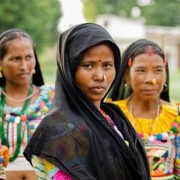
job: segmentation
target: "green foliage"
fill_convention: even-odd
[[[0,32],[2,32],[7,29],[12,28],[18,28],[22,29],[26,31],[30,34],[37,45],[37,50],[41,51],[46,47],[50,46],[56,42],[57,42],[58,34],[57,27],[58,21],[61,15],[60,10],[60,5],[59,0],[0,0]]]
[[[133,7],[138,7],[141,11],[141,16],[145,19],[145,23],[149,25],[157,25],[172,26],[176,26],[180,25],[180,9],[179,11],[180,4],[180,0],[151,0],[152,3],[148,5],[144,6],[140,6],[137,2],[141,0],[88,0],[83,0],[84,6],[84,13],[87,20],[95,21],[96,17],[101,14],[113,14],[120,15],[128,17],[131,17],[131,12]]]
[[[146,24],[151,25],[156,25],[171,26],[175,26],[180,25],[180,9],[179,11],[180,5],[180,1],[178,0],[156,0],[155,3],[153,3],[148,6],[142,7],[142,17],[143,15],[146,19]]]
[[[85,0],[82,2],[84,3],[83,7],[83,11],[84,15],[88,22],[94,22],[98,13],[96,6],[96,5],[93,1]]]
[[[134,0],[99,0],[92,0],[94,1],[88,0],[83,0],[84,8],[84,14],[87,20],[91,21],[95,21],[97,15],[104,14],[113,14],[129,16],[131,12],[131,8],[135,5],[136,5],[136,1]]]

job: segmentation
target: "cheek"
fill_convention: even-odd
[[[164,87],[165,82],[166,84],[166,75],[163,75],[159,76],[157,80],[160,88],[161,89],[165,88]]]
[[[85,85],[89,82],[89,77],[86,73],[85,75],[82,73],[76,73],[75,76],[75,82],[77,85],[81,90],[84,89]]]
[[[32,69],[34,69],[36,64],[35,58],[34,60],[29,63],[29,67]]]
[[[106,77],[109,84],[111,84],[114,80],[116,75],[116,71],[115,70],[110,73],[106,75],[108,76]]]
[[[129,83],[132,85],[136,84],[141,83],[142,79],[142,78],[138,76],[133,73],[130,73],[129,76]]]
[[[2,66],[3,72],[7,71],[6,72],[12,71],[12,72],[17,70],[17,66],[16,65],[8,64],[3,64]]]
[[[134,90],[132,91],[135,91],[141,88],[141,87],[144,83],[144,77],[142,76],[138,76],[133,74],[133,75],[130,76],[129,83],[130,87]]]

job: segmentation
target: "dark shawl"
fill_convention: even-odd
[[[122,65],[120,69],[120,72],[118,76],[118,79],[114,85],[114,86],[111,93],[109,93],[108,97],[112,98],[113,101],[118,100],[125,99],[130,96],[130,95],[132,92],[130,91],[132,90],[125,86],[125,81],[124,76],[127,65],[129,58],[135,55],[139,49],[145,46],[149,46],[150,45],[155,48],[162,52],[163,52],[161,48],[155,43],[151,41],[144,39],[140,39],[131,44],[124,52],[122,55]],[[170,102],[169,93],[169,74],[168,63],[167,65],[167,79],[166,81],[167,87],[166,91],[162,91],[161,95],[160,93],[160,98],[166,101]],[[163,54],[164,56],[165,58],[165,54]],[[140,53],[143,54],[144,52]]]
[[[32,84],[37,85],[35,86],[39,86],[44,85],[44,82],[40,66],[37,55],[36,51],[35,46],[32,39],[29,34],[28,34],[24,31],[20,29],[9,29],[0,34],[0,47],[1,45],[1,40],[3,40],[3,37],[4,39],[6,35],[8,37],[12,35],[10,34],[21,33],[31,40],[32,42],[34,52],[36,63],[35,68],[35,72],[32,77]],[[0,85],[1,87],[5,85],[5,78],[3,77],[1,78],[0,79]],[[11,38],[7,38],[9,39]]]
[[[97,109],[78,88],[73,81],[74,73],[84,51],[94,45],[106,42],[112,45],[114,51],[116,68],[117,74],[120,67],[120,53],[118,48],[106,30],[102,27],[98,25],[90,23],[84,23],[76,26],[61,34],[57,51],[57,64],[58,66],[56,79],[54,103],[52,110],[42,121],[33,135],[24,152],[25,157],[31,162],[31,156],[34,155],[44,158],[76,180],[84,179],[101,180],[146,180],[150,179],[148,165],[144,150],[140,140],[132,127],[118,107],[114,104],[102,103],[102,108],[115,122],[126,140],[131,144],[129,148],[124,141],[101,114]]]

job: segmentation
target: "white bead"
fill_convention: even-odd
[[[149,136],[149,141],[154,141],[155,137],[152,135]]]
[[[20,117],[18,115],[15,119],[16,124],[17,123],[20,123]]]

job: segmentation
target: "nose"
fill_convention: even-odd
[[[105,70],[99,69],[98,68],[94,74],[94,80],[97,81],[104,81],[106,78],[104,71]]]
[[[152,81],[154,78],[154,74],[152,72],[148,72],[145,76],[144,81],[146,83],[152,83]]]
[[[19,69],[22,70],[26,69],[27,67],[27,63],[25,59],[21,59],[19,63]]]

